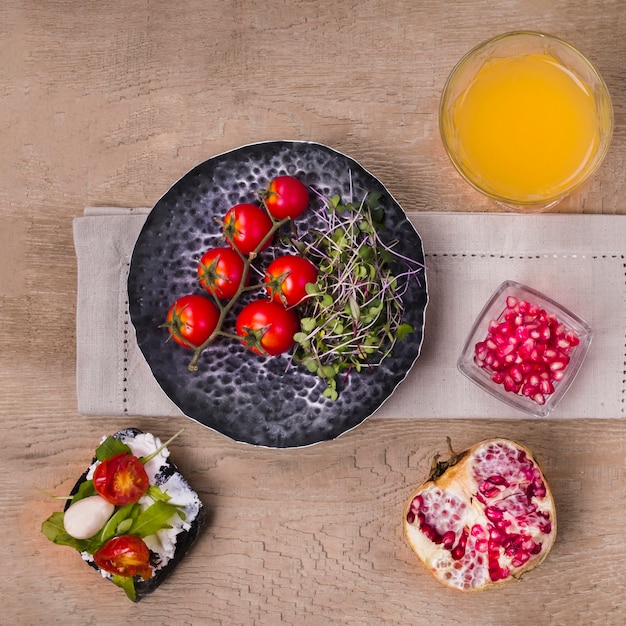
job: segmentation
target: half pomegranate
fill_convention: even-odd
[[[452,451],[449,461],[440,461],[435,457],[429,478],[416,489],[407,501],[404,512],[404,531],[411,548],[434,577],[447,586],[463,591],[478,591],[504,585],[539,565],[550,551],[556,536],[556,516],[553,498],[542,471],[530,451],[522,445],[507,439],[489,439],[457,454]]]

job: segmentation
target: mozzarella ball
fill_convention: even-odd
[[[67,533],[75,539],[87,539],[91,537],[101,530],[115,510],[115,506],[107,501],[99,495],[94,495],[80,500],[71,505],[66,511],[64,515],[64,526]]]

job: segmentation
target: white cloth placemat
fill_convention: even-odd
[[[547,294],[586,320],[594,330],[593,343],[578,377],[550,418],[626,418],[626,216],[600,215],[407,212],[424,241],[430,302],[426,312],[426,331],[421,355],[406,379],[374,415],[380,418],[526,418],[524,414],[499,402],[466,379],[456,370],[456,361],[470,327],[490,295],[506,279],[517,280]],[[74,218],[74,236],[78,265],[77,337],[77,389],[79,413],[89,415],[122,415],[177,416],[182,414],[158,386],[137,344],[128,312],[126,282],[132,250],[149,210],[101,207],[85,209],[84,217]]]

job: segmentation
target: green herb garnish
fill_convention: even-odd
[[[384,211],[380,204],[381,193],[369,193],[360,204],[342,202],[340,197],[323,198],[325,207],[317,213],[324,226],[312,232],[312,241],[295,243],[299,251],[319,267],[318,283],[306,286],[309,294],[301,321],[301,331],[294,336],[298,346],[293,360],[305,365],[308,370],[326,381],[325,396],[335,401],[339,394],[338,375],[343,372],[346,377],[351,371],[377,367],[392,352],[395,342],[413,331],[413,327],[403,322],[404,312],[402,298],[410,280],[425,268],[422,264],[395,253],[392,244],[385,244],[380,235],[384,230]]]

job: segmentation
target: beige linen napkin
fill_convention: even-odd
[[[594,329],[593,343],[578,377],[550,418],[626,418],[626,216],[547,214],[523,215],[516,214],[408,212],[408,216],[422,237],[426,257],[429,298],[422,354],[406,379],[376,413],[374,417],[425,418],[525,418],[524,414],[499,402],[462,376],[456,369],[456,361],[475,317],[501,282],[511,278],[543,292],[585,319]],[[77,388],[79,413],[90,415],[123,415],[177,416],[182,414],[158,386],[136,343],[128,312],[126,282],[133,246],[146,217],[148,209],[86,208],[84,216],[74,219],[74,235],[78,264],[77,340]]]
[[[172,403],[157,383],[137,344],[129,314],[126,284],[133,247],[150,209],[123,209],[112,207],[87,207],[82,218],[74,218],[73,228],[78,267],[77,323],[77,392],[79,413],[89,415],[138,415],[171,416],[182,415],[181,411]]]

